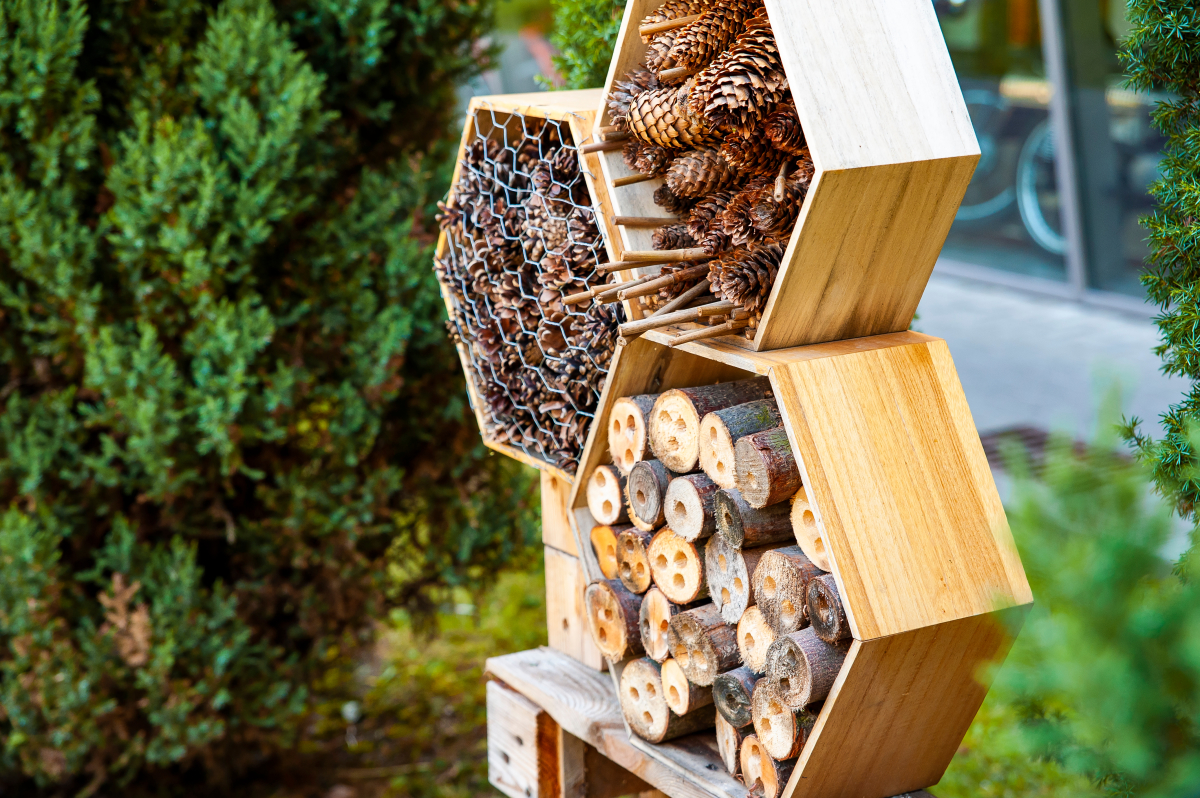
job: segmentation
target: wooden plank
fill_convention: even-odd
[[[595,645],[587,627],[583,594],[588,582],[578,558],[562,552],[550,546],[545,546],[545,559],[546,602],[548,642],[551,647],[598,671],[606,668],[606,662]]]
[[[488,659],[486,668],[488,675],[502,681],[544,709],[562,728],[596,748],[600,753],[672,798],[745,798],[745,788],[730,777],[730,791],[713,793],[697,785],[692,779],[631,743],[622,718],[618,701],[609,676],[586,668],[568,657],[550,649],[537,649]],[[652,748],[671,748],[671,744]]]
[[[567,503],[571,490],[572,484],[547,471],[543,471],[540,476],[540,489],[542,528],[542,537],[543,543],[567,554],[578,556],[578,550],[567,514]]]
[[[488,756],[488,777],[491,784],[510,798],[557,798],[561,793],[558,756],[559,728],[549,714],[517,692],[497,682],[490,682],[486,685]]]
[[[835,573],[855,638],[869,640],[1033,601],[981,444],[944,341],[911,333],[901,335],[807,347],[789,363],[772,368],[772,382],[807,491],[835,567]]]
[[[600,89],[582,89],[547,92],[537,92],[479,96],[472,98],[468,107],[472,111],[479,109],[492,109],[498,112],[530,115],[563,121],[579,113],[595,114],[605,93]]]
[[[986,695],[990,678],[985,664],[1003,661],[1011,645],[1010,629],[1024,618],[1025,607],[980,615],[867,642],[855,641],[840,674],[826,702],[784,794],[786,798],[880,798],[938,783]]]
[[[643,793],[652,789],[647,783],[601,754],[592,746],[559,727],[559,781],[561,785],[563,798],[617,798],[621,796]]]

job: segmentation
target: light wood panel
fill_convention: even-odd
[[[866,641],[1033,600],[987,462],[945,342],[915,333],[808,347],[794,353],[795,360],[772,369],[772,382],[806,488],[830,553],[855,638]]]
[[[985,697],[991,679],[988,664],[1002,662],[1012,644],[1011,631],[1024,619],[1024,607],[975,616],[867,642],[855,640],[841,672],[825,704],[785,792],[785,798],[877,798],[915,790],[938,783]]]
[[[573,556],[578,556],[578,550],[567,513],[567,504],[572,484],[547,471],[540,473],[540,495],[543,543]]]
[[[510,798],[558,798],[561,792],[558,761],[558,726],[545,711],[515,691],[495,682],[486,685],[488,752],[488,778],[490,783]]]
[[[587,627],[583,594],[589,581],[578,558],[564,553],[550,546],[544,548],[545,564],[546,602],[548,641],[551,647],[598,671],[606,668],[606,663],[592,639]]]

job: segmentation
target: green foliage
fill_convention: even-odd
[[[1152,468],[1156,484],[1184,516],[1196,520],[1195,507],[1200,495],[1200,481],[1195,478],[1196,453],[1185,431],[1200,414],[1200,339],[1194,330],[1200,317],[1200,231],[1194,221],[1200,213],[1200,11],[1191,0],[1130,0],[1128,13],[1132,28],[1121,55],[1128,72],[1130,86],[1143,90],[1169,92],[1170,98],[1159,102],[1152,118],[1168,139],[1161,166],[1162,176],[1151,188],[1158,207],[1142,222],[1149,232],[1151,267],[1142,279],[1150,299],[1164,309],[1158,320],[1163,342],[1155,349],[1164,361],[1163,371],[1192,379],[1193,388],[1163,416],[1165,435],[1157,440],[1139,431],[1136,417],[1126,425],[1126,434]],[[1180,563],[1180,572],[1187,571],[1186,559]]]
[[[555,23],[549,40],[562,54],[554,57],[555,67],[568,89],[595,88],[604,86],[626,3],[615,0],[551,0]]]
[[[445,146],[429,155],[430,145],[447,131],[456,85],[482,65],[473,44],[490,23],[489,1],[171,0],[149,6],[120,0],[0,0],[0,567],[0,787],[34,782],[74,790],[196,794],[198,781],[219,784],[304,738],[331,647],[352,658],[390,602],[424,619],[456,584],[480,588],[496,568],[532,541],[530,481],[524,470],[486,453],[479,443],[431,272],[430,204],[446,185]]]
[[[1182,581],[1159,554],[1171,532],[1170,510],[1153,499],[1145,470],[1116,452],[1115,441],[1102,439],[1085,455],[1077,454],[1068,440],[1052,444],[1041,480],[1018,476],[1008,514],[1036,600],[1012,653],[996,679],[995,698],[1016,711],[1021,719],[1020,744],[1029,755],[1059,763],[1068,772],[1086,776],[1112,795],[1189,796],[1200,781],[1200,730],[1195,723],[1200,709],[1200,583]]]

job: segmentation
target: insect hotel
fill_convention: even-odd
[[[630,0],[604,90],[477,98],[470,107],[454,184],[443,208],[436,268],[485,444],[541,469],[549,646],[488,660],[489,770],[493,785],[512,798],[623,795],[656,790],[674,798],[887,798],[937,784],[985,697],[988,665],[1003,661],[1032,597],[946,342],[908,329],[980,153],[932,6],[925,0]]]

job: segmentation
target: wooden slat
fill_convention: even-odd
[[[868,640],[1033,601],[996,488],[945,342],[916,332],[897,335],[803,348],[792,362],[772,368],[772,382],[807,491],[835,567],[835,573],[855,638]]]
[[[988,691],[977,679],[989,679],[984,664],[1003,660],[1012,644],[1008,626],[1024,618],[1023,607],[997,613],[971,617],[868,642],[854,641],[844,667],[826,702],[784,795],[790,798],[859,798],[890,795],[938,783]]]
[[[598,671],[606,668],[606,662],[595,645],[587,626],[583,593],[589,581],[578,558],[564,553],[550,546],[544,548],[548,643],[551,647]]]
[[[546,712],[516,691],[496,682],[490,682],[486,685],[488,752],[488,778],[490,783],[510,798],[559,798],[561,793],[560,770],[558,758],[559,728]]]
[[[578,556],[578,550],[567,514],[567,504],[572,484],[547,471],[543,471],[540,476],[540,490],[542,529],[542,537],[543,543],[567,554]]]

